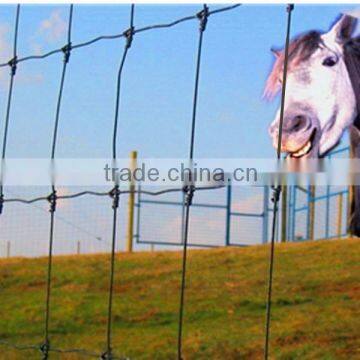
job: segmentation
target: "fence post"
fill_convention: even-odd
[[[286,184],[282,186],[282,196],[281,200],[282,202],[281,215],[281,241],[282,243],[286,242],[287,238],[287,192],[287,186]]]
[[[291,238],[293,242],[295,239],[296,221],[296,208],[297,192],[297,188],[295,184],[293,187],[292,204],[293,208],[292,209],[292,215],[291,234]]]
[[[337,225],[337,236],[340,238],[342,234],[342,221],[343,203],[343,193],[340,193],[338,197],[338,208]]]
[[[225,239],[225,245],[228,246],[230,245],[230,240],[231,220],[231,207],[232,191],[232,187],[231,182],[228,182],[227,187],[227,193],[226,212],[226,220]]]
[[[296,189],[295,190],[295,185],[289,185],[288,188],[288,202],[287,213],[288,211],[287,217],[288,221],[287,222],[287,241],[289,242],[294,240],[294,223],[293,225],[294,219],[294,213],[295,215],[294,208],[295,204],[294,201],[294,197]]]
[[[137,156],[137,152],[133,150],[130,154],[130,161],[131,179],[129,187],[130,193],[129,192],[128,211],[128,229],[127,236],[126,251],[128,252],[132,252],[133,246],[133,239],[134,231],[133,233],[134,225],[134,215],[135,193],[135,187],[134,174],[134,170],[136,167]]]
[[[7,241],[7,258],[10,258],[11,253],[11,249],[10,251],[11,248],[11,244],[10,241]]]
[[[135,239],[136,237],[136,242],[139,243],[140,239],[140,230],[141,204],[141,184],[139,183],[138,187],[137,202],[135,205],[136,209],[137,207],[136,222],[136,232],[134,236]]]
[[[329,220],[330,214],[330,187],[331,186],[327,185],[326,196],[326,211],[325,228],[325,237],[326,239],[329,238],[329,228],[330,224]]]
[[[81,247],[80,249],[81,244],[80,246],[80,241],[77,241],[77,255],[80,255],[80,251]]]
[[[308,191],[308,236],[307,236],[309,240],[314,240],[314,232],[315,214],[315,199],[314,201],[315,195],[315,187],[314,185],[310,185]]]
[[[346,220],[346,230],[347,236],[350,236],[349,225],[350,225],[351,209],[351,200],[353,197],[353,188],[352,186],[348,186],[347,195],[347,203]]]

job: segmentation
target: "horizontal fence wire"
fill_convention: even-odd
[[[89,357],[108,359],[125,359],[121,357],[117,357],[113,354],[111,340],[112,330],[111,326],[112,316],[112,310],[116,232],[117,210],[120,196],[124,194],[136,193],[156,196],[176,192],[184,192],[184,187],[178,188],[171,188],[155,191],[137,189],[121,190],[117,183],[113,189],[104,192],[88,191],[83,191],[65,195],[58,195],[53,180],[51,186],[52,190],[49,194],[28,199],[19,197],[6,197],[3,192],[3,180],[1,177],[0,198],[0,214],[5,203],[35,204],[42,201],[50,203],[50,224],[47,274],[45,324],[44,343],[37,345],[19,345],[0,339],[0,345],[21,351],[38,350],[42,355],[44,360],[48,359],[50,353],[69,354],[76,354]],[[113,201],[113,222],[110,279],[107,332],[107,345],[105,353],[97,353],[81,349],[62,349],[50,346],[50,320],[52,273],[52,254],[56,204],[58,200],[69,200],[89,195],[101,197],[110,197]],[[60,113],[67,66],[71,51],[89,46],[103,40],[108,40],[124,38],[126,42],[124,54],[119,68],[113,139],[113,159],[116,160],[116,146],[120,96],[120,83],[122,71],[127,52],[130,47],[133,35],[153,30],[171,28],[185,22],[195,20],[201,20],[201,26],[205,26],[207,18],[212,15],[232,10],[240,6],[240,4],[232,5],[210,10],[205,6],[202,12],[181,18],[168,23],[150,25],[137,29],[133,27],[134,5],[131,6],[131,15],[130,28],[118,34],[110,35],[101,35],[85,42],[77,44],[72,44],[71,37],[73,7],[71,3],[69,13],[67,42],[65,46],[50,51],[41,55],[32,55],[18,58],[17,49],[20,5],[17,5],[16,10],[13,52],[13,58],[5,63],[0,64],[0,68],[9,66],[11,70],[4,130],[2,159],[5,160],[7,140],[9,125],[14,82],[17,66],[21,63],[33,60],[41,60],[60,53],[64,54],[64,59],[56,108],[51,153],[51,158],[55,160],[55,154]],[[225,186],[221,185],[196,187],[195,185],[191,185],[190,192],[217,189]],[[193,156],[194,125],[193,127],[190,159]],[[195,121],[196,104],[193,108],[193,125]],[[183,269],[183,286],[185,277],[185,269]],[[184,291],[184,287],[182,287],[182,298]],[[196,82],[198,82],[198,68]],[[178,339],[181,343],[181,334]]]
[[[206,192],[197,191],[191,206],[192,216],[190,223],[190,234],[191,240],[187,246],[196,247],[243,246],[258,243],[262,243],[267,241],[267,207],[268,192],[266,187],[256,187],[248,197],[249,189],[245,187],[228,185],[212,192],[211,196]],[[185,208],[182,197],[185,195],[179,193],[159,199],[138,194],[136,206],[136,234],[134,238],[139,245],[144,244],[179,247],[183,245],[182,228],[185,222]]]
[[[119,189],[119,195],[132,193],[139,194],[139,193],[152,196],[158,196],[169,193],[179,192],[183,192],[183,187],[177,187],[175,188],[169,188],[161,190],[156,191],[146,190],[140,189],[142,190],[123,190]],[[112,197],[112,193],[113,189],[104,192],[88,191],[83,191],[65,195],[57,195],[56,198],[60,200],[64,200],[77,198],[82,197],[87,195],[94,196],[105,196]],[[3,203],[16,203],[31,204],[43,201],[48,202],[50,198],[51,194],[49,195],[36,197],[28,199],[18,198],[20,197],[12,198],[4,198]],[[217,185],[213,186],[195,186],[195,191],[216,190],[225,187],[225,185]]]
[[[3,145],[3,160],[5,157],[8,129],[14,77],[16,72],[17,64],[31,60],[41,60],[58,53],[63,53],[67,56],[69,56],[72,50],[88,46],[102,40],[109,40],[128,37],[129,28],[120,34],[108,35],[102,35],[85,42],[73,45],[72,45],[68,35],[68,43],[62,47],[48,52],[41,55],[32,55],[21,58],[17,57],[17,35],[18,23],[16,21],[14,45],[14,54],[12,59],[7,62],[0,64],[0,68],[2,67],[11,66],[11,77],[8,100]],[[149,25],[144,27],[132,30],[132,34],[143,33],[151,30],[171,28],[182,23],[193,20],[198,20],[198,14],[193,15],[181,18],[169,23]],[[3,203],[10,202],[15,202],[29,204],[41,201],[49,201],[51,194],[46,196],[37,197],[32,199],[14,198],[6,198],[3,192],[3,185],[1,181],[0,188],[0,210],[2,210]],[[86,195],[102,196],[111,195],[111,191],[107,192],[82,191],[70,195],[62,196],[57,195],[57,199],[70,199]],[[234,4],[234,5],[222,7],[221,8],[208,11],[208,17],[212,15],[232,10],[242,5],[240,4]],[[148,191],[144,191],[143,194],[154,195],[161,195],[170,192],[183,191],[183,187],[179,189],[166,189],[154,192]],[[208,187],[202,187],[201,189],[209,190],[218,188],[218,186],[212,186]],[[120,194],[125,194],[131,192],[128,190],[120,191]],[[18,12],[20,8],[18,5]]]
[[[193,20],[197,20],[197,14],[192,15],[178,19],[169,23],[158,24],[150,25],[140,28],[134,29],[133,34],[136,34],[158,29],[165,29],[173,27],[185,22]],[[121,38],[125,38],[127,35],[126,31],[118,34],[110,35],[102,35],[82,43],[71,45],[71,50],[77,49],[89,46],[102,40],[112,40]],[[16,60],[17,63],[25,62],[31,60],[39,60],[47,58],[53,55],[58,54],[64,52],[64,46],[50,51],[41,55],[32,55],[23,57]],[[234,5],[222,7],[218,9],[212,10],[209,11],[208,16],[232,10],[240,6],[242,4],[234,4]],[[1,63],[0,68],[10,66],[12,65],[11,59],[9,62]]]
[[[83,349],[78,348],[70,349],[63,349],[51,347],[48,351],[49,353],[68,354],[77,354],[85,357],[101,359],[103,354],[99,352],[99,353],[94,352]],[[42,352],[42,345],[19,345],[6,341],[0,340],[0,345],[4,346],[11,349],[23,351],[35,351]],[[128,358],[115,356],[113,355],[111,359],[116,360],[126,360]]]

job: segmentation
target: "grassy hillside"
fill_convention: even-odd
[[[360,240],[348,240],[278,245],[276,249],[273,318],[271,336],[271,356],[277,359],[360,359]],[[263,347],[268,247],[254,247],[191,251],[189,257],[185,318],[184,348],[187,359],[261,359]],[[114,347],[117,355],[125,355],[133,359],[175,359],[180,277],[180,253],[168,252],[121,254],[117,256],[114,307]],[[85,348],[99,352],[104,349],[106,321],[109,255],[55,257],[53,271],[54,276],[50,327],[52,346],[60,348]],[[45,286],[47,259],[0,259],[0,339],[19,344],[40,344],[43,336]],[[18,352],[0,345],[1,359],[41,359],[37,351]],[[55,354],[50,359],[81,359],[81,355]]]

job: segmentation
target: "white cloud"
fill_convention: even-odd
[[[11,48],[10,44],[8,40],[8,36],[9,28],[7,24],[0,24],[0,62],[4,62],[9,60],[11,55]]]
[[[224,244],[225,226],[225,212],[217,209],[212,209],[211,211],[203,212],[199,211],[191,213],[189,228],[189,242],[193,244],[210,245],[215,245],[219,246]],[[146,224],[151,230],[152,235],[160,242],[167,242],[181,244],[181,231],[182,219],[181,215],[169,213],[167,216],[162,218],[163,221],[162,226],[156,226],[155,223],[155,219],[152,219]]]
[[[71,192],[69,188],[65,187],[58,187],[57,190],[57,196],[65,196],[71,194]],[[57,207],[63,209],[63,208],[67,208],[70,203],[71,202],[65,199],[58,199],[57,203]]]
[[[67,25],[66,21],[62,17],[61,10],[54,10],[47,19],[43,20],[40,24],[39,29],[40,34],[44,35],[46,41],[52,43],[61,40],[64,36],[67,30]]]
[[[245,199],[243,194],[242,196],[244,197],[240,200],[234,201],[232,204],[232,211],[234,212],[249,213],[260,213],[262,212],[263,202],[263,194],[262,192],[258,192],[254,194]]]
[[[17,76],[17,84],[32,85],[38,84],[42,84],[44,82],[44,78],[43,74],[39,73],[32,73],[28,72],[26,73],[19,73],[19,76]]]
[[[9,27],[7,24],[0,24],[0,63],[3,63],[9,61],[11,57],[11,47],[8,39]],[[7,83],[8,73],[9,75],[9,69],[6,67],[0,69],[0,86],[4,86],[5,83]]]
[[[9,39],[9,34],[10,28],[5,22],[0,25],[0,63],[5,63],[9,61],[12,57],[12,45]],[[16,83],[19,84],[30,85],[42,83],[44,79],[43,75],[39,73],[34,73],[19,71],[16,78]],[[0,87],[6,89],[8,88],[9,81],[10,75],[10,67],[5,67],[0,69]]]
[[[30,44],[30,48],[31,48],[33,54],[36,55],[41,55],[43,53],[43,49],[41,45],[33,40],[32,40]]]

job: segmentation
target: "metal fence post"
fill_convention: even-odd
[[[329,220],[330,214],[330,187],[331,186],[327,185],[326,196],[326,211],[325,228],[325,237],[326,239],[329,238],[329,228],[330,224]]]
[[[140,240],[140,225],[141,207],[141,184],[139,183],[138,187],[137,202],[135,205],[136,209],[137,207],[136,218],[136,232],[134,235],[134,239],[135,237],[137,244]]]
[[[283,243],[287,241],[287,196],[287,192],[288,188],[286,184],[282,186],[282,191],[281,202],[282,200],[281,209],[281,242]]]
[[[262,243],[264,244],[268,242],[268,210],[269,212],[268,206],[269,192],[269,188],[268,186],[264,186],[263,197],[263,213],[262,236]]]
[[[288,212],[287,231],[287,240],[290,241],[291,239],[292,233],[291,235],[292,223],[292,215],[293,197],[293,186],[289,185],[288,188]]]
[[[230,241],[231,233],[230,235],[231,227],[231,211],[232,191],[232,187],[231,182],[228,182],[227,187],[227,191],[226,210],[226,220],[225,239],[225,245],[228,246],[230,245]]]
[[[353,197],[353,192],[352,194],[353,188],[353,186],[348,186],[347,193],[347,203],[346,220],[346,233],[349,237],[350,236],[349,225],[350,225],[351,209],[351,200]]]
[[[296,240],[295,239],[296,221],[296,207],[297,193],[297,189],[295,185],[293,187],[293,192],[292,201],[293,205],[292,212],[292,220],[291,237],[292,241]]]

